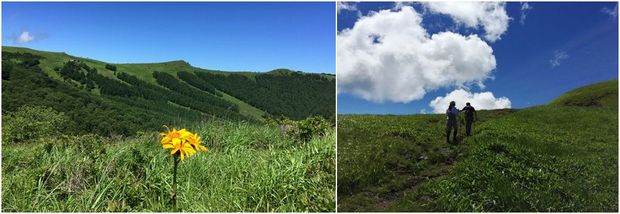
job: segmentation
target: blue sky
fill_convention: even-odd
[[[157,62],[176,60],[184,60],[197,67],[230,71],[267,71],[278,68],[285,68],[310,72],[335,73],[335,42],[334,37],[335,21],[335,4],[328,2],[300,3],[52,3],[30,3],[2,2],[2,45],[27,47],[40,50],[64,52],[74,55],[115,63]]]
[[[458,23],[446,13],[433,13],[424,5],[416,3],[411,5],[422,17],[422,25],[430,35],[448,30],[465,36],[473,34],[477,35],[492,48],[492,53],[496,61],[496,66],[483,82],[484,89],[473,84],[466,88],[470,93],[492,92],[495,98],[504,97],[509,98],[512,109],[544,104],[572,89],[597,82],[618,78],[618,33],[617,2],[599,3],[547,3],[531,2],[524,8],[523,3],[511,2],[503,5],[507,15],[510,17],[506,31],[495,42],[484,39],[485,31],[483,27],[468,27]],[[338,95],[338,113],[405,114],[415,114],[423,112],[433,112],[430,104],[435,98],[445,96],[459,87],[452,85],[445,85],[434,89],[428,89],[423,97],[406,102],[384,101],[370,101],[352,93],[345,92]],[[369,12],[393,8],[396,4],[387,2],[379,3],[350,3],[338,12],[338,32],[352,28],[361,15],[368,16]]]

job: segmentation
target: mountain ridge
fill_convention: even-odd
[[[217,69],[213,69],[194,66],[189,62],[182,59],[178,59],[158,62],[123,62],[117,63],[102,61],[87,57],[83,57],[70,54],[63,52],[40,50],[35,49],[26,47],[12,46],[2,46],[2,50],[17,51],[23,51],[35,53],[58,54],[63,55],[69,57],[83,59],[81,60],[94,61],[114,65],[154,65],[161,64],[159,65],[170,64],[179,64],[187,66],[189,68],[206,71],[222,73],[230,73],[241,74],[243,73],[252,74],[271,73],[275,71],[282,70],[287,70],[291,72],[301,72],[307,74],[316,74],[335,77],[335,74],[332,74],[324,72],[310,72],[298,71],[286,68],[276,68],[271,70],[263,71],[230,71]]]

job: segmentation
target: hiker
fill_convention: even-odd
[[[455,101],[451,101],[448,108],[446,112],[447,118],[447,122],[446,135],[447,143],[450,143],[450,133],[452,129],[454,130],[453,137],[453,139],[456,143],[457,138],[458,126],[457,119],[459,111],[456,107]]]
[[[468,136],[471,136],[471,128],[472,124],[477,118],[477,114],[474,108],[474,107],[471,106],[469,102],[467,102],[465,107],[461,110],[458,112],[465,111],[466,132],[467,137]]]

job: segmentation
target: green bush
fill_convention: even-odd
[[[116,71],[117,69],[117,67],[115,65],[107,64],[106,63],[105,68],[112,71]]]
[[[41,63],[39,61],[37,58],[28,58],[23,61],[22,60],[22,65],[27,66],[25,67],[30,67],[35,66]]]
[[[4,61],[2,64],[2,72],[1,70],[2,80],[9,80],[10,78],[10,73],[13,69],[13,63],[9,61]]]
[[[105,154],[104,144],[108,142],[106,138],[93,134],[88,134],[80,136],[63,136],[70,145],[75,151],[77,153],[95,160],[101,156]]]
[[[70,123],[70,119],[62,113],[56,111],[49,107],[39,106],[22,106],[15,112],[10,113],[4,117],[2,129],[3,135],[3,140],[6,142],[21,142],[38,138],[55,136],[62,132]]]
[[[267,118],[267,123],[273,126],[278,126],[282,133],[296,140],[305,142],[311,140],[313,136],[324,136],[329,129],[330,129],[331,125],[327,120],[320,116],[313,116],[300,121],[294,121],[289,119],[285,117],[281,117],[276,119]]]
[[[319,116],[314,116],[305,119],[301,121],[297,122],[296,131],[297,131],[296,136],[303,141],[307,141],[311,139],[313,135],[324,136],[326,132],[330,126],[329,122],[323,118]]]

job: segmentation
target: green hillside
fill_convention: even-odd
[[[113,64],[56,53],[3,46],[2,62],[2,212],[335,212],[335,135],[334,116],[334,92],[328,95],[323,94],[335,89],[335,81],[322,74],[290,73],[238,73],[203,70],[181,61],[147,64]],[[180,154],[162,148],[160,133],[169,129],[186,129],[199,137],[191,137],[207,148],[173,165]],[[234,87],[219,88],[215,79],[221,77],[240,77],[258,82],[246,82],[256,89],[246,96],[239,96]],[[258,108],[244,100],[250,97],[263,99]],[[188,139],[178,136],[176,145],[192,146]],[[213,75],[214,79],[199,77],[205,74]],[[282,90],[276,98],[272,90]],[[260,84],[264,78],[269,84]],[[295,85],[285,83],[291,80]]]
[[[561,96],[548,105],[516,110],[479,111],[479,120],[474,126],[473,136],[462,139],[458,144],[445,144],[445,115],[382,116],[378,115],[338,115],[338,211],[487,211],[494,212],[517,211],[595,211],[618,212],[618,105],[618,80],[613,80],[576,89]],[[464,135],[462,120],[459,127],[460,137]]]
[[[582,106],[586,107],[590,106],[595,107],[604,107],[617,108],[618,98],[618,80],[611,80],[586,86],[567,92],[551,102],[549,105],[554,106]]]
[[[318,115],[333,120],[335,101],[335,80],[322,74],[310,74],[298,72],[292,75],[275,72],[262,73],[252,72],[229,72],[209,70],[194,67],[184,61],[175,61],[160,63],[128,64],[112,64],[85,58],[71,56],[64,53],[47,52],[23,48],[3,46],[3,99],[10,102],[3,102],[3,113],[11,112],[24,105],[45,105],[66,113],[77,124],[90,123],[89,127],[73,126],[77,131],[88,132],[95,131],[100,134],[117,134],[130,135],[139,130],[150,130],[158,128],[162,124],[197,121],[215,117],[224,119],[262,122],[266,116],[278,117],[283,116],[295,119],[303,119],[310,116]],[[252,91],[239,91],[236,82],[218,83],[210,79],[198,78],[199,74],[207,74],[217,78],[235,77],[251,80],[248,84],[259,87]],[[255,82],[264,78],[277,80],[261,85]],[[182,72],[193,75],[183,79]],[[45,83],[41,85],[29,84],[37,81]],[[288,88],[270,86],[283,84]],[[99,111],[99,116],[89,113]],[[285,82],[295,82],[294,86]],[[102,129],[104,125],[111,128]]]

